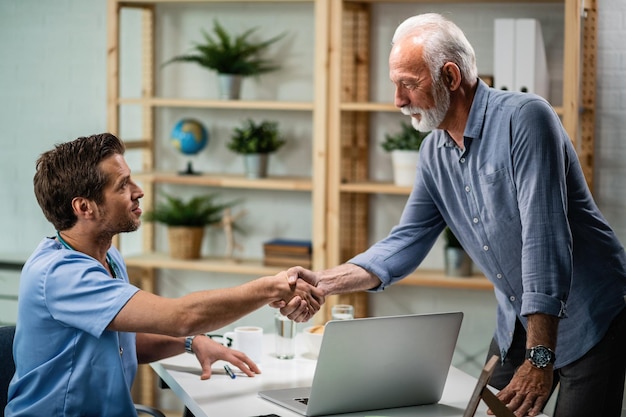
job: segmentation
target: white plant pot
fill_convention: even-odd
[[[268,165],[269,154],[244,154],[244,161],[246,176],[252,179],[259,178],[263,178],[267,177]]]
[[[226,74],[218,74],[219,89],[220,99],[229,100],[236,100],[240,99],[240,93],[242,80],[242,76],[238,75]]]
[[[395,150],[391,152],[393,171],[394,184],[400,186],[412,186],[414,182],[419,153],[418,151],[404,150]]]

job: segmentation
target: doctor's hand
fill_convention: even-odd
[[[248,376],[252,377],[256,374],[260,374],[261,372],[257,365],[246,355],[242,352],[227,347],[219,343],[204,335],[199,335],[194,338],[192,345],[192,349],[202,368],[201,380],[210,379],[212,371],[211,367],[213,363],[219,360],[223,360],[228,362],[235,366]]]
[[[525,361],[517,370],[509,384],[496,395],[517,417],[530,416],[532,417],[540,414],[543,408],[548,400],[551,393],[553,380],[553,365],[542,369],[537,368],[527,361]],[[492,411],[488,409],[488,414],[493,415]]]

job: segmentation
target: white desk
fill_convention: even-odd
[[[274,335],[264,335],[264,355],[260,366],[262,373],[250,379],[238,371],[236,379],[232,379],[225,374],[222,361],[214,364],[212,378],[204,381],[200,381],[200,368],[194,355],[184,354],[151,364],[152,368],[166,383],[196,417],[248,417],[275,414],[282,417],[294,417],[299,415],[259,397],[257,393],[262,390],[303,386],[310,386],[314,372],[316,361],[305,352],[300,334],[297,339],[297,351],[296,358],[291,360],[280,360],[272,356],[274,351]],[[422,416],[426,417],[445,416],[462,416],[476,383],[476,379],[452,366],[450,371],[441,402],[433,405],[344,414],[344,416]],[[475,416],[486,416],[486,407],[482,401]]]

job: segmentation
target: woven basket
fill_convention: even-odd
[[[204,227],[168,226],[168,234],[170,253],[170,257],[177,259],[196,259],[200,258],[201,247],[204,234]]]

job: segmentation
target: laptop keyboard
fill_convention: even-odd
[[[294,400],[301,403],[305,405],[308,405],[308,402],[309,398],[295,398]]]

